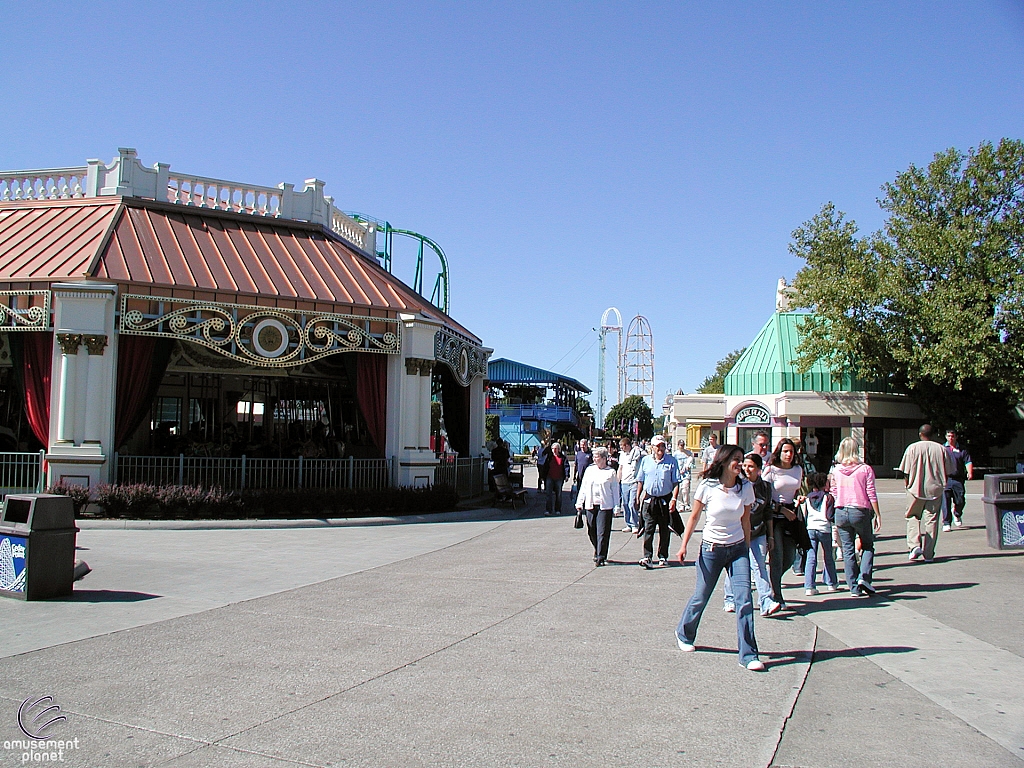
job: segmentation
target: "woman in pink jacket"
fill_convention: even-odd
[[[835,521],[842,545],[846,578],[852,597],[865,597],[876,593],[872,583],[872,572],[874,552],[874,534],[880,530],[881,520],[875,485],[875,475],[870,466],[862,462],[860,456],[860,444],[855,438],[842,439],[830,477],[830,491],[835,499]],[[862,549],[858,573],[856,542],[858,535],[861,539]]]

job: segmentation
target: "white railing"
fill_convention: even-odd
[[[24,200],[45,200],[78,198],[86,196],[87,167],[78,167],[32,171],[20,171],[0,172],[0,201],[5,202]]]
[[[169,164],[157,163],[150,168],[141,165],[133,148],[120,148],[118,157],[107,164],[91,158],[84,167],[23,171],[0,172],[0,202],[65,199],[81,197],[124,196],[145,198],[193,207],[304,221],[320,224],[371,256],[375,256],[375,224],[362,225],[334,206],[333,198],[323,195],[325,183],[317,179],[307,179],[301,191],[296,191],[293,184],[283,183],[275,187],[248,184],[189,174],[171,173]]]
[[[36,453],[0,453],[0,496],[5,496],[10,493],[42,493],[46,482],[44,469],[45,451],[40,451]]]
[[[329,205],[331,216],[330,228],[337,235],[361,248],[369,253],[375,252],[375,243],[372,247],[369,243],[370,236],[376,226],[372,224],[362,225],[338,209],[330,201]]]
[[[184,485],[208,488],[219,487],[225,490],[246,490],[311,488],[316,489],[341,488],[386,488],[392,486],[392,459],[314,459],[300,457],[296,459],[269,459],[242,457],[146,456],[127,456],[115,454],[114,481],[120,484]]]
[[[482,494],[488,489],[488,481],[487,470],[488,458],[460,458],[444,455],[439,458],[439,463],[435,471],[434,484],[454,487],[461,498],[471,498]]]
[[[168,173],[167,186],[167,202],[202,208],[221,210],[264,216],[276,217],[281,215],[282,205],[282,190],[278,188],[249,185],[198,176],[173,173]]]

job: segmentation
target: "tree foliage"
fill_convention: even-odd
[[[723,394],[725,377],[746,350],[746,348],[735,350],[719,361],[716,365],[715,373],[705,378],[701,384],[696,390],[697,393],[706,394]]]
[[[802,340],[797,349],[799,364],[805,372],[819,358],[836,373],[851,372],[909,395],[929,419],[944,428],[958,428],[977,453],[1008,442],[1016,431],[1012,411],[1024,392],[1024,142],[1004,138],[998,145],[984,143],[964,154],[953,148],[937,154],[926,168],[912,166],[883,187],[879,205],[887,216],[882,230],[865,236],[830,203],[794,232],[790,251],[807,262],[794,281],[797,305],[813,311],[801,324]]]
[[[604,421],[606,434],[634,436],[632,429],[632,423],[635,418],[638,423],[638,434],[634,435],[641,439],[648,439],[653,437],[652,413],[650,407],[641,395],[631,395],[622,402],[612,407],[606,416]]]

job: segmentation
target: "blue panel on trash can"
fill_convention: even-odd
[[[1016,511],[1007,511],[1003,513],[1001,524],[1002,546],[1017,547],[1024,545],[1024,512]]]
[[[17,593],[24,593],[26,589],[26,553],[27,539],[23,537],[4,535],[0,535],[0,590]]]

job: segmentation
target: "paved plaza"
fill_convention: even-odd
[[[86,521],[78,538],[82,556],[94,569],[69,600],[38,602],[0,601],[0,741],[22,740],[17,711],[25,698],[51,695],[68,719],[51,727],[52,739],[76,740],[61,755],[68,766],[268,766],[884,766],[1021,766],[1024,752],[1024,554],[987,548],[978,483],[970,483],[966,528],[941,535],[935,564],[908,563],[904,546],[903,496],[896,481],[880,481],[884,525],[876,562],[878,597],[856,601],[846,593],[806,598],[791,574],[786,597],[795,611],[776,619],[756,619],[756,634],[767,672],[754,674],[737,666],[735,622],[716,599],[702,621],[695,655],[678,652],[672,632],[695,583],[692,564],[645,571],[636,566],[641,546],[633,536],[615,531],[609,567],[594,569],[586,533],[573,530],[571,516],[543,517],[543,499],[532,490],[525,510],[482,509],[395,523],[380,521],[271,527],[131,526]],[[0,765],[21,765],[23,748],[0,750]]]

